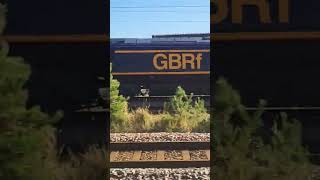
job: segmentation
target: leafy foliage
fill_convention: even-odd
[[[194,103],[193,102],[193,95],[192,93],[189,97],[183,89],[180,85],[177,89],[175,94],[171,100],[168,104],[165,104],[165,111],[169,112],[170,113],[171,112],[172,117],[170,124],[167,128],[167,130],[171,131],[180,132],[178,131],[186,132],[190,132],[194,130],[194,129],[198,129],[198,131],[200,131],[199,126],[201,123],[204,124],[208,124],[208,126],[203,126],[200,128],[203,128],[208,127],[207,129],[201,129],[204,131],[208,132],[209,128],[209,114],[208,115],[207,110],[205,107],[204,101],[199,98],[198,97]]]
[[[41,150],[43,147],[43,136],[44,130],[59,119],[62,115],[62,113],[58,113],[55,117],[51,117],[41,112],[39,107],[34,107],[30,109],[26,109],[27,92],[22,88],[28,79],[30,74],[30,67],[24,63],[23,59],[18,57],[12,57],[8,56],[9,48],[8,44],[2,41],[0,53],[0,153],[0,179],[8,179],[12,180],[17,179],[37,179],[37,177],[32,177],[30,173],[36,167],[42,167],[38,166],[41,161]],[[5,22],[5,8],[2,4],[0,7],[0,26],[4,26]],[[43,177],[38,177],[40,179],[46,179]],[[0,27],[1,31],[5,27]]]
[[[275,123],[272,129],[268,131],[263,125],[262,119],[263,109],[266,104],[263,100],[259,104],[259,110],[253,114],[249,114],[241,103],[241,99],[238,93],[224,79],[220,78],[215,85],[214,108],[215,106],[212,129],[214,136],[212,145],[214,150],[214,173],[216,179],[227,180],[238,180],[242,179],[249,180],[265,180],[269,179],[290,180],[299,180],[308,179],[311,173],[312,167],[308,159],[308,152],[303,148],[301,140],[301,124],[295,120],[290,120],[283,112],[277,119],[273,119]]]
[[[148,108],[139,108],[135,110],[131,111],[127,111],[127,103],[126,99],[118,94],[118,90],[119,86],[118,81],[114,80],[114,84],[113,86],[115,94],[114,96],[115,102],[119,104],[123,103],[123,106],[112,107],[110,111],[114,110],[114,112],[111,112],[113,120],[111,122],[111,131],[114,132],[209,132],[209,122],[209,115],[205,107],[204,100],[198,99],[194,102],[192,98],[192,93],[189,97],[184,90],[180,87],[177,88],[176,93],[168,103],[164,105],[165,107],[163,112],[158,113],[154,113],[150,112]],[[116,104],[111,104],[112,106]]]
[[[119,93],[120,82],[115,79],[114,80],[111,71],[112,73],[112,64],[110,64],[110,101],[111,121],[111,129],[121,129],[121,128],[126,126],[126,120],[128,116],[128,106],[127,99],[121,95]]]
[[[61,112],[56,113],[55,117],[49,117],[48,115],[41,112],[40,107],[35,106],[29,109],[26,108],[27,95],[27,91],[23,88],[31,73],[30,68],[20,57],[14,57],[8,56],[9,48],[8,43],[2,42],[0,52],[0,180],[83,180],[101,179],[105,180],[106,176],[106,160],[107,154],[104,150],[93,147],[86,153],[79,156],[74,154],[70,154],[70,159],[64,162],[60,160],[60,154],[57,150],[56,143],[56,134],[52,124],[58,121],[62,116]],[[6,7],[0,4],[0,31],[3,31],[5,23],[5,17]]]

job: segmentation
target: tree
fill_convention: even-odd
[[[37,179],[31,172],[35,172],[35,168],[40,168],[37,170],[41,171],[41,158],[43,146],[45,145],[44,138],[45,131],[50,127],[50,123],[54,122],[62,116],[59,114],[53,118],[41,112],[39,107],[33,107],[29,109],[26,109],[27,91],[23,88],[30,75],[30,67],[24,62],[22,58],[8,56],[9,48],[8,44],[5,42],[1,42],[0,59],[0,179],[7,180],[23,179],[26,180]],[[0,29],[2,34],[5,24],[6,7],[0,3]],[[46,176],[40,176],[40,174],[45,172],[40,172],[36,175],[40,179]]]
[[[111,129],[113,130],[117,129],[121,129],[122,127],[126,127],[126,124],[125,126],[128,110],[128,106],[127,99],[121,95],[119,93],[120,82],[115,79],[113,79],[112,72],[112,64],[110,64],[110,102],[111,122]]]

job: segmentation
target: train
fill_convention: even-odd
[[[195,96],[200,95],[210,95],[210,42],[207,38],[210,34],[179,34],[175,35],[155,35],[151,38],[147,39],[115,39],[111,40],[111,52],[112,76],[120,82],[120,94],[131,97],[142,96],[170,96],[174,95],[177,87],[181,86],[188,94],[193,93]]]
[[[58,126],[62,144],[74,145],[88,143],[107,143],[108,134],[107,113],[102,111],[97,116],[97,112],[75,113],[84,106],[96,106],[100,90],[107,87],[109,76],[109,57],[112,63],[114,78],[120,81],[120,93],[125,96],[134,97],[146,96],[150,98],[155,97],[172,96],[177,86],[182,86],[188,93],[209,96],[217,77],[225,77],[241,94],[243,103],[248,107],[254,109],[257,105],[258,99],[267,99],[269,113],[287,112],[292,117],[298,118],[303,123],[303,139],[313,153],[320,153],[320,103],[319,98],[320,86],[317,82],[319,75],[319,52],[320,34],[319,12],[315,7],[319,6],[319,1],[313,0],[308,2],[295,0],[290,1],[263,1],[262,5],[249,2],[232,5],[235,1],[217,1],[219,8],[211,8],[216,10],[212,17],[216,20],[212,30],[216,40],[212,41],[214,53],[210,61],[210,38],[209,34],[177,35],[156,35],[149,39],[111,39],[110,48],[108,44],[108,23],[107,11],[109,4],[105,1],[71,0],[67,1],[57,0],[49,3],[41,0],[28,1],[8,0],[8,21],[5,34],[11,47],[9,55],[22,56],[33,70],[27,85],[28,91],[28,107],[40,105],[42,111],[51,114],[58,110],[64,110],[65,117]],[[191,59],[199,57],[197,53],[202,53],[202,60],[195,60],[190,64]],[[93,115],[100,121],[91,121]],[[101,105],[107,105],[102,100]]]
[[[192,95],[193,99],[200,98],[205,101],[205,106],[209,108],[210,104],[210,42],[209,33],[202,33],[200,34],[181,34],[153,35],[152,38],[142,39],[127,38],[121,39],[111,39],[110,50],[113,77],[120,82],[120,94],[129,98],[128,104],[131,109],[147,106],[151,110],[162,110],[165,101],[166,102],[175,95],[177,87],[182,87],[188,95]]]

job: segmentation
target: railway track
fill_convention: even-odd
[[[110,156],[110,164],[111,168],[177,168],[200,167],[210,167],[210,142],[192,142],[159,142],[127,143],[111,143],[110,146],[111,151]]]

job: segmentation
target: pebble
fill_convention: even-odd
[[[193,160],[207,160],[208,158],[205,151],[201,150],[198,150],[194,151],[190,151],[190,159]]]
[[[167,160],[183,160],[183,158],[182,151],[178,151],[174,150],[172,151],[166,151],[164,155],[164,159]]]
[[[157,160],[157,155],[156,151],[142,151],[141,154],[140,160]]]
[[[112,143],[115,142],[177,142],[194,141],[205,142],[209,142],[210,140],[210,133],[168,133],[164,132],[162,133],[111,133],[110,135],[110,139]]]
[[[148,180],[146,179],[153,180],[199,180],[209,180],[210,178],[210,168],[206,168],[202,167],[204,168],[180,168],[176,169],[160,168],[148,168],[144,169],[138,168],[134,168],[114,169],[110,169],[110,171],[111,175],[110,180],[121,180],[141,179]],[[126,176],[123,175],[126,174]]]
[[[134,154],[134,152],[132,151],[120,151],[116,157],[115,161],[127,161],[131,160]]]

